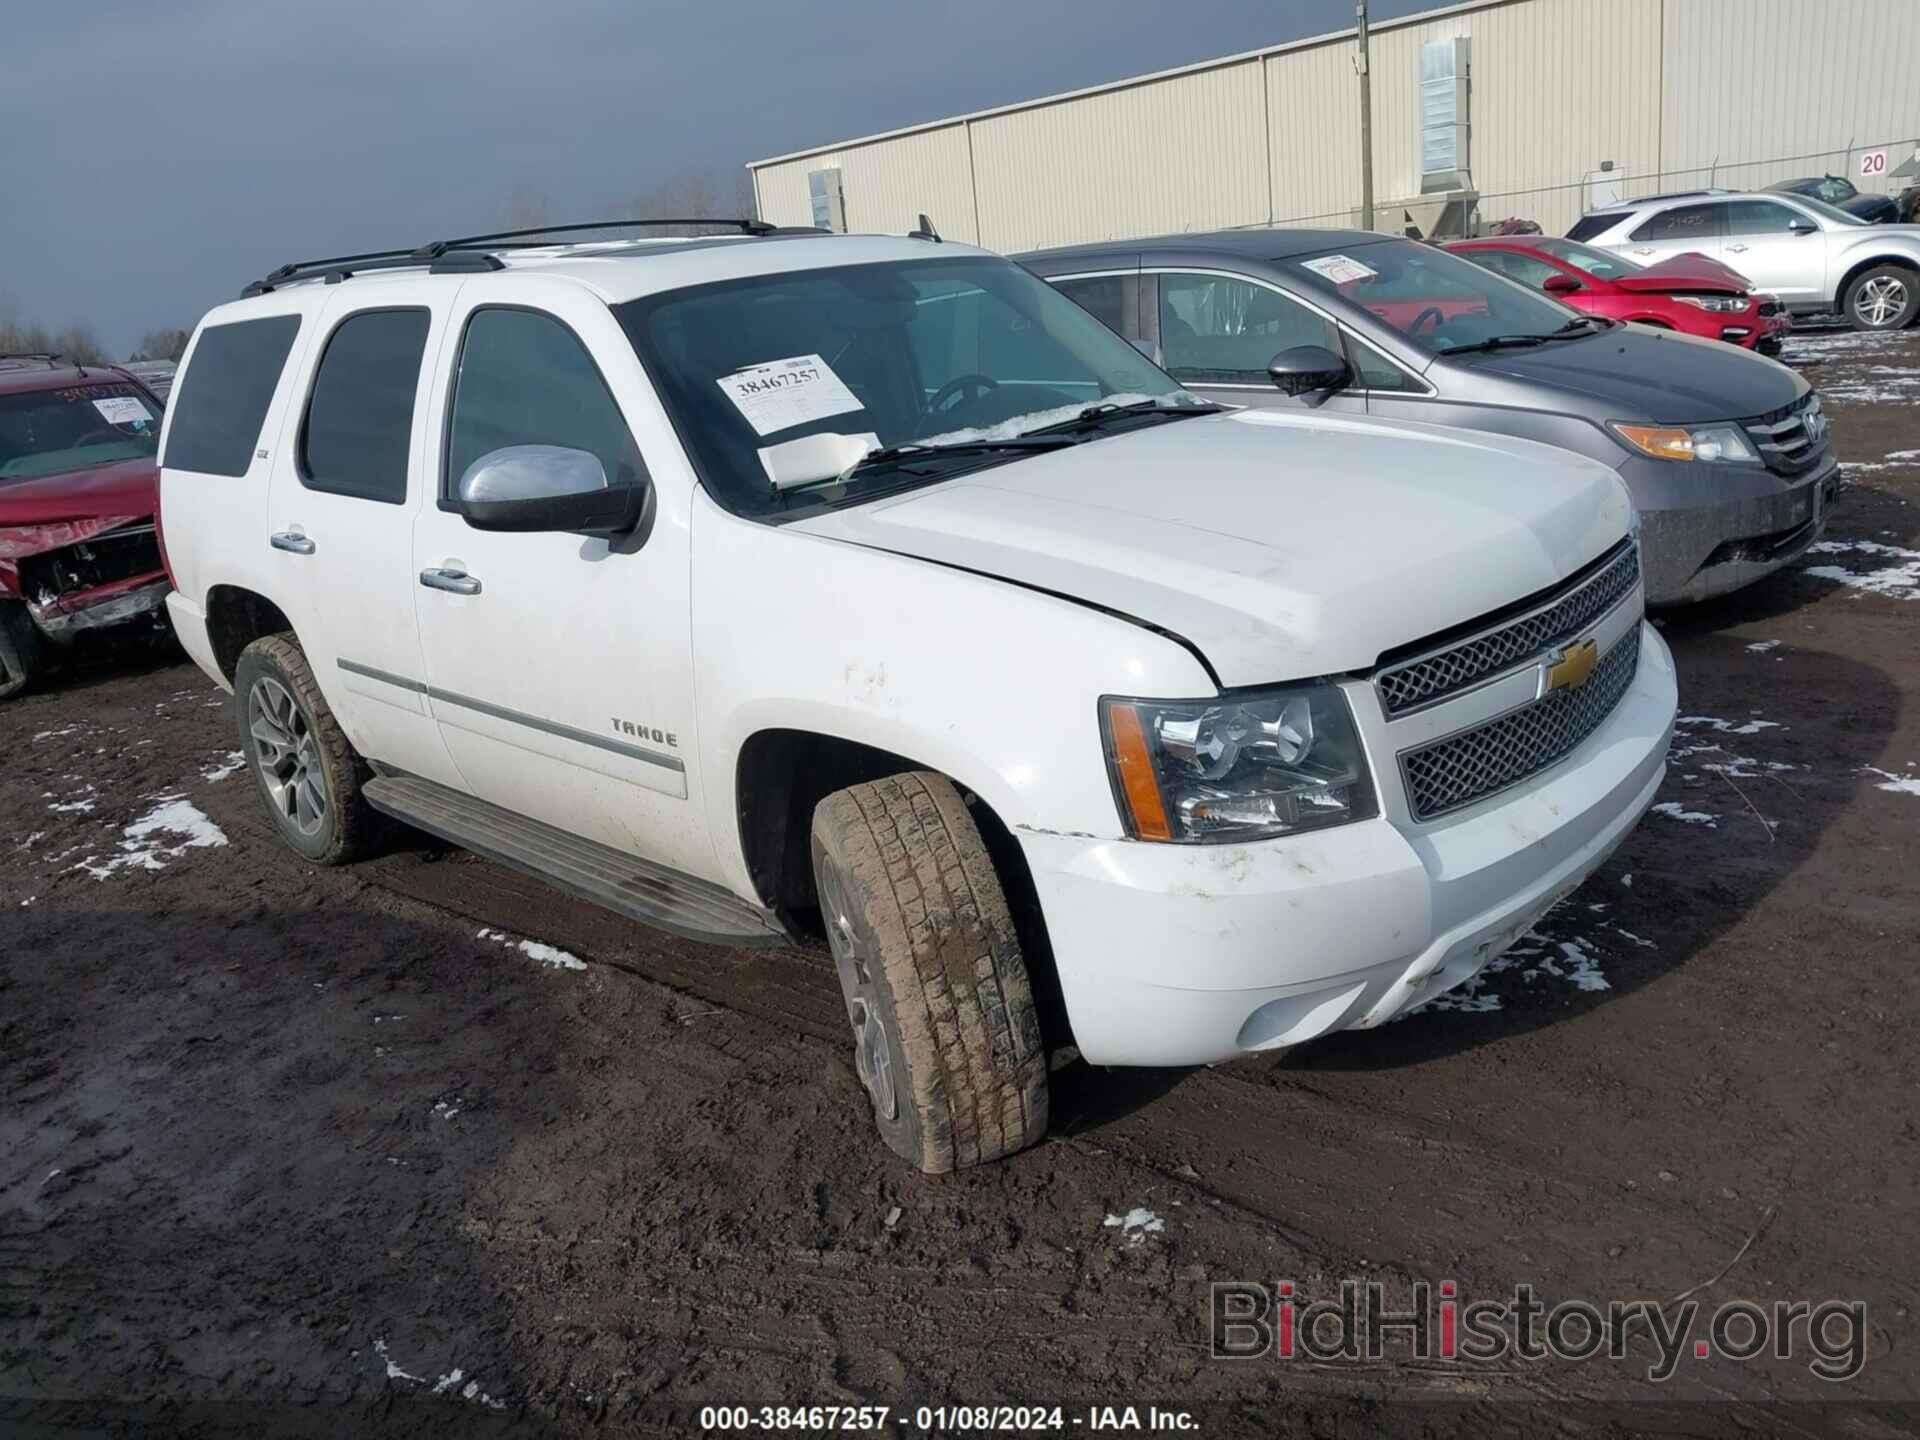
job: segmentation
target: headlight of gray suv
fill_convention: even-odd
[[[1333,684],[1315,683],[1199,701],[1102,699],[1102,730],[1117,801],[1130,835],[1136,839],[1188,843],[1250,841],[1315,830],[1376,816],[1379,810],[1369,770],[1345,697]]]
[[[1707,461],[1760,464],[1762,459],[1739,426],[1725,423],[1689,427],[1648,425],[1610,422],[1610,428],[1630,449],[1661,459],[1680,461]]]

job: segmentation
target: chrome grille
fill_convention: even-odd
[[[1622,698],[1635,676],[1640,645],[1637,626],[1619,639],[1580,688],[1559,690],[1479,726],[1399,754],[1399,761],[1411,811],[1416,821],[1430,820],[1514,785],[1562,760],[1602,723]]]
[[[1790,473],[1801,469],[1818,457],[1825,445],[1828,423],[1817,394],[1810,392],[1788,407],[1740,423],[1771,470]]]
[[[1524,616],[1430,654],[1392,665],[1378,672],[1374,681],[1387,716],[1395,717],[1481,682],[1541,653],[1587,627],[1631,591],[1641,575],[1637,546],[1629,540],[1595,572]]]

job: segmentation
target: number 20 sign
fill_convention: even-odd
[[[1883,176],[1887,171],[1888,153],[1885,148],[1866,150],[1860,154],[1857,175],[1862,178],[1873,178]]]

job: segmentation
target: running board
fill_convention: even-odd
[[[792,943],[774,915],[716,886],[519,815],[491,803],[420,778],[402,774],[384,774],[366,783],[362,794],[373,808],[409,825],[532,876],[566,892],[646,924],[689,939],[735,946],[780,946]]]

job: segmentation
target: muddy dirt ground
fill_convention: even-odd
[[[1803,338],[1792,352],[1827,396],[1850,481],[1821,552],[1742,595],[1663,620],[1681,668],[1683,718],[1662,803],[1614,858],[1479,985],[1396,1025],[1213,1071],[1056,1073],[1053,1137],[1004,1165],[938,1180],[907,1172],[872,1137],[822,954],[708,949],[650,933],[462,854],[420,841],[348,870],[308,870],[267,832],[223,698],[177,654],[97,653],[0,718],[0,1434],[697,1434],[702,1404],[884,1404],[909,1423],[918,1404],[1064,1403],[1069,1433],[1099,1404],[1183,1406],[1211,1433],[1906,1432],[1918,1397],[1920,985],[1920,336]],[[1691,1298],[1707,1314],[1732,1299],[1863,1302],[1860,1373],[1825,1382],[1803,1340],[1789,1358],[1685,1357],[1662,1384],[1643,1329],[1619,1361],[1209,1360],[1209,1282],[1292,1280],[1304,1301],[1350,1277],[1493,1298],[1529,1283],[1544,1302]]]

